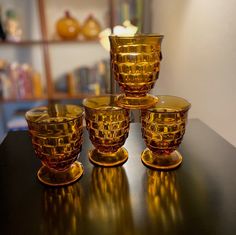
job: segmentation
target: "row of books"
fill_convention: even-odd
[[[35,98],[39,98],[43,96],[43,87],[40,73],[35,70],[34,68],[27,64],[10,63],[0,60],[0,98],[3,99],[20,99]]]
[[[110,91],[110,61],[108,60],[102,60],[93,66],[89,67],[87,66],[83,66],[76,68],[72,71],[66,73],[57,78],[56,81],[55,85],[56,91],[71,94],[69,95],[80,94],[88,94],[97,95],[107,93],[111,92]]]
[[[106,93],[110,93],[111,86],[110,79],[110,60],[103,60],[91,67],[83,66],[76,68],[72,71],[66,73],[55,79],[55,88],[57,92],[61,92],[69,94],[69,95],[84,94],[98,95]],[[30,66],[27,64],[20,64],[14,63],[10,64],[4,63],[0,59],[0,99],[17,99],[38,98],[43,97],[44,91],[41,79],[41,75]]]

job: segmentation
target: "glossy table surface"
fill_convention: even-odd
[[[129,159],[122,167],[114,168],[103,168],[95,167],[88,161],[87,152],[92,146],[85,131],[84,137],[83,150],[80,156],[80,161],[84,164],[85,173],[79,181],[66,187],[52,188],[44,186],[37,180],[36,173],[41,164],[34,154],[28,132],[10,132],[0,146],[0,198],[1,202],[0,215],[0,234],[26,234],[35,235],[39,234],[62,235],[82,234],[91,235],[113,235],[172,234],[198,234],[220,234],[225,235],[236,234],[236,149],[199,120],[194,119],[189,121],[184,139],[179,149],[183,157],[183,163],[177,170],[169,172],[161,172],[149,170],[141,163],[140,156],[145,147],[144,143],[141,137],[140,124],[131,124],[130,133],[125,145],[129,153]]]

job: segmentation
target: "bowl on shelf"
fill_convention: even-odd
[[[117,103],[118,102],[119,106],[130,109],[139,109],[148,108],[154,105],[158,100],[156,97],[149,94],[148,93],[153,87],[155,83],[158,78],[160,69],[160,62],[162,58],[161,53],[161,44],[163,37],[162,35],[140,34],[141,35],[127,36],[114,36],[116,35],[109,36],[111,47],[111,61],[113,73],[115,78],[124,94],[119,95]]]
[[[156,105],[151,108],[142,111],[141,115],[142,129],[142,134],[146,144],[147,148],[143,152],[141,158],[142,162],[147,166],[155,169],[164,170],[168,170],[173,169],[179,166],[182,161],[182,157],[180,153],[176,150],[180,145],[184,135],[186,127],[188,111],[191,105],[188,101],[182,98],[173,96],[158,96],[159,101]]]
[[[124,144],[128,136],[129,130],[130,119],[129,118],[129,111],[120,107],[116,103],[116,96],[112,95],[107,95],[96,97],[88,98],[83,101],[83,104],[85,108],[85,114],[86,126],[89,133],[89,137],[91,141],[95,148],[89,152],[89,159],[93,164],[101,166],[114,166],[121,165],[128,160],[128,153],[126,149],[122,147]]]
[[[83,109],[75,105],[69,105],[53,104],[48,106],[34,108],[26,112],[25,115],[36,156],[40,159],[43,165],[38,172],[38,179],[46,185],[55,186],[67,185],[79,179],[83,173],[83,165],[77,161],[78,155],[81,151],[82,146],[83,120]]]

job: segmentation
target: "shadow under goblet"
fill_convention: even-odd
[[[80,219],[82,215],[82,207],[83,189],[80,184],[80,181],[73,184],[63,187],[44,187],[42,195],[41,205],[43,222],[40,227],[40,234],[49,235],[67,234],[74,235],[80,234],[81,228],[80,223]]]
[[[25,116],[27,121],[32,141],[36,156],[40,159],[43,165],[38,172],[38,177],[41,182],[47,185],[56,186],[66,185],[75,181],[81,177],[83,173],[83,169],[82,164],[76,161],[81,150],[82,144],[82,137],[83,129],[82,125],[83,117],[83,111],[79,106],[73,105],[64,105],[56,104],[43,107],[34,108],[28,111]]]
[[[161,44],[163,37],[162,35],[140,34],[141,35],[129,36],[113,36],[115,35],[109,37],[111,46],[111,60],[112,68],[114,76],[120,87],[125,93],[118,96],[118,105],[125,108],[132,109],[139,109],[148,108],[154,105],[158,101],[157,97],[147,94],[153,87],[155,83],[158,78],[160,69],[161,53]]]
[[[158,96],[159,102],[153,107],[146,110],[142,110],[141,118],[142,124],[142,134],[146,144],[148,148],[144,150],[141,157],[142,161],[146,166],[157,169],[164,170],[168,170],[173,169],[179,166],[182,161],[182,157],[180,153],[176,150],[181,143],[182,139],[184,135],[187,121],[187,117],[188,111],[190,107],[190,103],[184,99],[179,97],[171,96]]]
[[[162,171],[155,171],[148,168],[145,178],[145,182],[146,188],[145,193],[147,206],[147,210],[150,222],[151,222],[147,229],[147,234],[152,233],[153,229],[156,234],[176,234],[176,227],[182,225],[182,219],[183,219],[180,202],[180,194],[179,185],[177,181],[176,171],[168,171],[170,172]]]
[[[91,215],[92,214],[97,216],[89,216],[89,224],[93,224],[92,229],[99,231],[98,234],[128,234],[134,234],[134,228],[131,205],[129,187],[127,176],[124,167],[111,167],[107,168],[103,167],[94,167],[92,172],[91,179],[91,189],[88,198],[89,200],[87,204],[88,206],[88,214]],[[86,234],[91,234],[88,230]],[[106,228],[109,227],[109,230]]]
[[[103,96],[85,99],[83,102],[85,108],[85,112],[86,126],[89,133],[89,137],[92,143],[96,148],[90,151],[89,152],[89,159],[93,164],[101,166],[108,166],[106,167],[121,165],[128,160],[128,153],[126,149],[122,147],[124,145],[125,141],[128,136],[130,119],[129,121],[129,111],[117,106],[116,101],[116,96],[110,95],[106,95],[108,96]]]

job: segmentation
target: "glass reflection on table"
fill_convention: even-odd
[[[146,189],[146,193],[147,213],[150,219],[150,224],[158,224],[159,231],[166,232],[175,231],[174,229],[177,225],[181,223],[182,219],[182,215],[181,208],[179,202],[179,196],[178,186],[176,178],[176,172],[172,171],[171,172],[159,171],[147,170]]]
[[[93,224],[92,231],[97,229],[100,233],[98,234],[106,234],[109,232],[109,234],[133,234],[134,229],[129,191],[129,187],[127,178],[126,173],[123,167],[104,168],[100,167],[94,167],[92,173],[92,177],[91,188],[89,196],[88,211],[88,215],[89,223]],[[108,226],[109,230],[107,230]]]
[[[79,182],[75,183],[75,184],[64,187],[51,188],[47,187],[44,189],[42,201],[42,212],[43,222],[40,227],[41,229],[41,233],[45,235],[50,234],[50,235],[65,234],[69,234],[71,235],[78,234],[79,230],[79,219],[81,216],[81,204],[82,190],[81,186]]]

